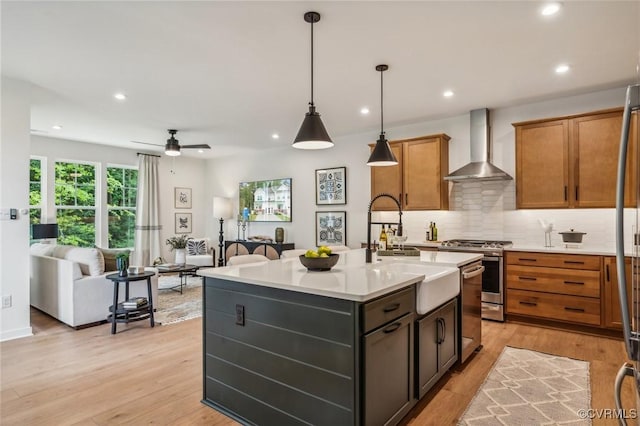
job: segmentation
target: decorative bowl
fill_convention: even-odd
[[[329,257],[319,257],[315,258],[305,257],[305,255],[300,255],[299,258],[301,263],[310,271],[329,271],[337,263],[339,258],[339,254],[330,254]]]

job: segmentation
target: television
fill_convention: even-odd
[[[239,183],[239,220],[243,220],[249,222],[292,222],[292,216],[291,208],[292,182],[292,178],[279,179],[243,182]]]

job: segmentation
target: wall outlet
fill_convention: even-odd
[[[7,296],[2,296],[2,308],[10,308],[12,305],[12,296],[10,295],[5,295]]]

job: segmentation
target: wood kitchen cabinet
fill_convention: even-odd
[[[399,198],[403,210],[447,210],[449,206],[448,182],[443,179],[448,173],[448,144],[450,137],[445,134],[440,134],[404,140],[390,141],[390,146],[399,163],[395,166],[371,168],[371,197],[381,193],[387,193]],[[395,203],[389,199],[381,198],[374,203],[372,210],[382,211],[397,210]]]
[[[506,255],[506,313],[511,314],[598,327],[601,325],[601,294],[600,290],[601,274],[601,256],[574,255],[528,252],[508,252]]]
[[[516,131],[516,208],[595,208],[614,207],[618,154],[622,120],[622,109],[618,108],[585,114],[519,123],[512,123]],[[636,204],[635,184],[637,164],[633,160],[638,147],[633,142],[630,147],[631,151],[627,165],[627,179],[625,203],[628,207]],[[635,142],[638,125],[637,119],[632,123],[630,140]]]
[[[622,329],[622,318],[620,300],[618,290],[618,276],[616,262],[616,258],[612,256],[607,256],[603,258],[603,274],[604,272],[603,285],[603,327],[615,329]],[[631,312],[632,284],[631,280],[632,274],[631,257],[625,257],[625,269],[627,281],[627,295],[629,311]]]

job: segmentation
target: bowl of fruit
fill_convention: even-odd
[[[300,262],[310,271],[329,271],[338,262],[339,256],[338,254],[333,254],[330,248],[325,246],[321,246],[316,250],[310,249],[304,254],[299,256]]]

